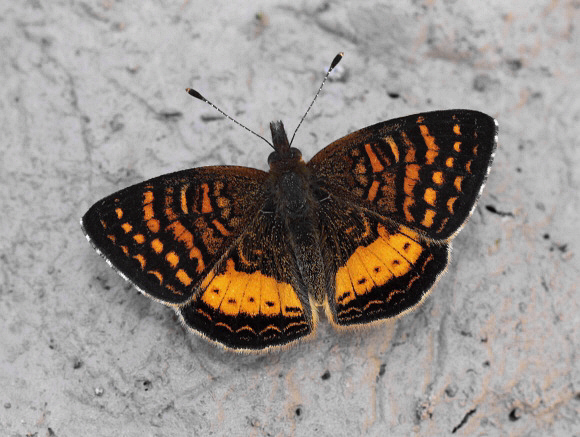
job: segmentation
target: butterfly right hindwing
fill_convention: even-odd
[[[337,198],[331,197],[321,204],[320,215],[321,233],[324,237],[324,247],[330,284],[326,294],[329,319],[340,326],[362,324],[398,316],[413,308],[423,301],[447,265],[449,245],[445,243],[437,243],[427,240],[414,230],[384,218],[373,212]]]

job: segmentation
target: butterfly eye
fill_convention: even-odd
[[[296,148],[292,147],[291,149],[290,147],[290,155],[291,159],[301,159],[302,155],[300,150]]]
[[[268,156],[268,163],[270,166],[273,162],[278,161],[280,160],[280,156],[279,152],[275,151]]]

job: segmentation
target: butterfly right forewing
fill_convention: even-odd
[[[497,127],[494,119],[483,113],[467,110],[446,110],[419,114],[386,121],[357,131],[336,141],[315,155],[308,164],[316,175],[320,184],[336,194],[418,231],[429,238],[436,240],[446,240],[452,237],[467,219],[480,193],[493,157],[497,140]]]

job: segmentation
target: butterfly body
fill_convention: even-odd
[[[314,303],[322,306],[327,282],[325,277],[324,262],[322,257],[320,227],[318,220],[320,203],[328,199],[328,193],[319,189],[315,176],[303,161],[301,152],[297,149],[289,146],[283,123],[279,121],[270,124],[275,151],[270,156],[268,160],[270,167],[270,196],[261,212],[268,214],[271,209],[275,215],[273,219],[282,222],[284,227],[285,244],[294,257],[303,295],[312,296]]]
[[[423,301],[448,263],[451,240],[468,218],[483,187],[495,151],[497,128],[494,119],[482,113],[468,110],[449,110],[412,115],[366,127],[330,144],[305,164],[299,150],[290,146],[282,122],[271,123],[274,151],[269,158],[270,172],[231,166],[196,168],[158,177],[117,192],[96,203],[84,216],[81,223],[89,241],[109,263],[147,295],[174,308],[185,326],[210,340],[234,350],[260,350],[288,344],[315,332],[318,305],[324,307],[328,320],[337,327],[366,324],[405,314]]]

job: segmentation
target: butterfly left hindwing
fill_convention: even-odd
[[[236,350],[257,350],[287,344],[314,332],[317,314],[313,311],[310,298],[299,275],[295,259],[289,249],[283,222],[274,214],[260,212],[241,236],[203,280],[194,299],[180,309],[180,315],[187,326],[216,342]]]

